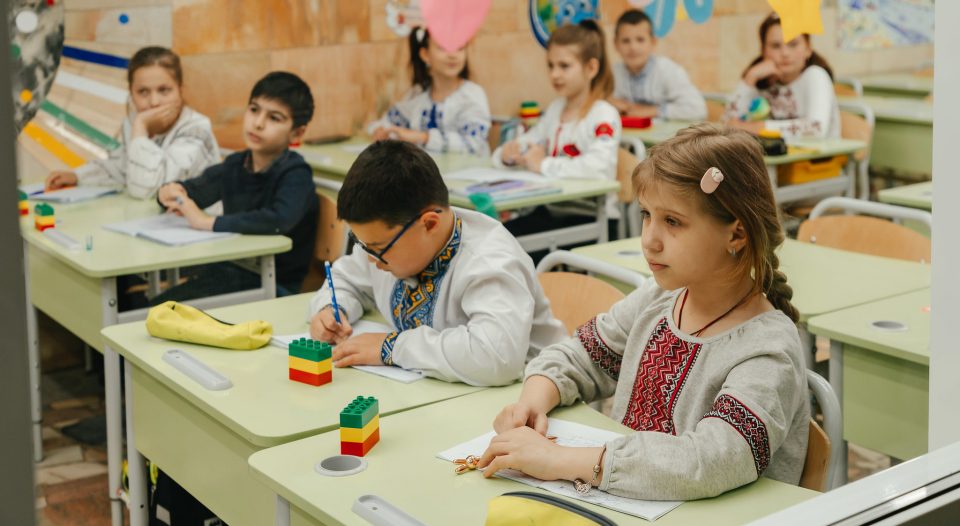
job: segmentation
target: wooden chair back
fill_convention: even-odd
[[[799,241],[814,243],[819,245],[873,255],[929,263],[931,259],[931,239],[915,231],[887,220],[866,216],[830,215],[806,220],[800,225],[797,237]]]
[[[625,297],[624,293],[608,283],[597,278],[583,274],[559,271],[561,272],[547,272],[537,275],[546,296],[550,302],[553,315],[564,324],[568,334],[572,334],[575,329],[595,316],[600,313],[609,311],[613,304]]]
[[[830,439],[820,426],[812,418],[809,425],[807,453],[799,485],[804,488],[820,492],[824,491],[830,457],[831,445]]]

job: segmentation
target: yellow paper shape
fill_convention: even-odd
[[[823,28],[820,10],[821,0],[767,0],[769,4],[780,17],[784,43],[788,42],[802,34],[823,34]]]

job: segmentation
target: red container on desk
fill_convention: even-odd
[[[652,124],[652,119],[649,117],[623,116],[622,115],[621,120],[623,128],[627,128],[640,129],[649,128]]]

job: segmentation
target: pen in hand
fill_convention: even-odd
[[[337,302],[334,284],[332,278],[331,266],[329,262],[325,262],[324,265],[327,283],[328,283],[331,295],[331,302],[335,319],[338,324],[342,324],[339,306]]]

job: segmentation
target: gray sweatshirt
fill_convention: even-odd
[[[680,291],[664,291],[652,280],[578,329],[573,337],[544,349],[526,368],[526,376],[541,375],[550,378],[559,388],[562,405],[614,396],[612,417],[638,432],[608,442],[600,489],[624,497],[655,500],[688,500],[715,496],[764,476],[797,485],[804,465],[810,419],[804,362],[797,326],[779,310],[763,313],[728,331],[705,338],[695,338],[678,330],[671,313]]]

